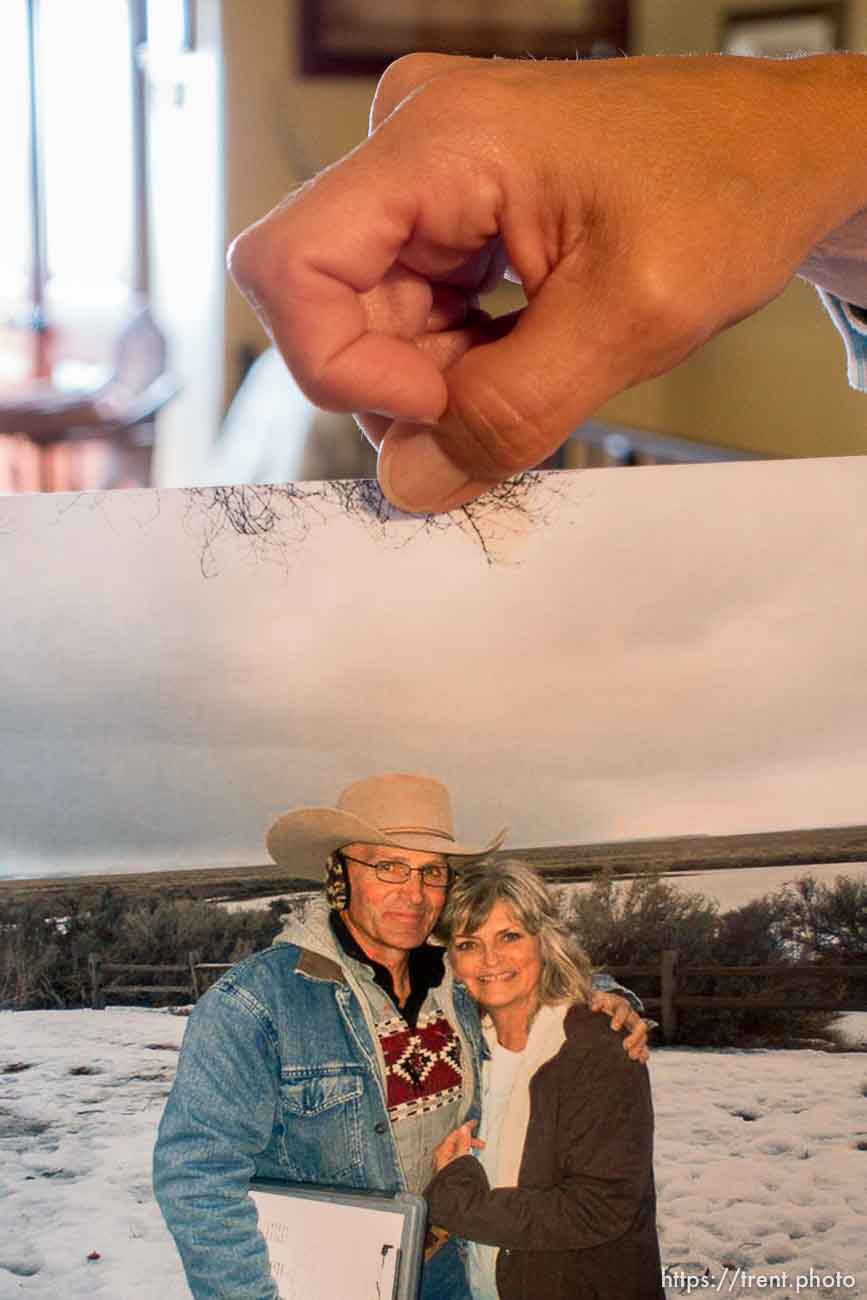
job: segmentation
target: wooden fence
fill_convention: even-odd
[[[91,955],[89,961],[91,988],[91,1004],[94,1009],[104,1009],[107,997],[131,995],[142,996],[184,995],[188,1001],[195,1002],[217,974],[230,969],[234,963],[206,963],[201,961],[199,952],[191,951],[186,964],[111,963]],[[156,976],[187,976],[183,982],[170,983],[140,982],[145,975]],[[124,976],[130,976],[138,982],[122,982]]]
[[[634,977],[652,977],[659,981],[659,994],[642,998],[646,1010],[660,1012],[660,1029],[665,1043],[677,1041],[679,1011],[700,1009],[808,1011],[812,1010],[828,1012],[867,1011],[867,989],[854,998],[807,998],[799,993],[769,989],[767,993],[749,993],[736,996],[691,994],[685,991],[692,979],[703,977],[721,979],[750,977],[770,982],[785,981],[789,991],[804,979],[810,984],[867,979],[867,965],[817,964],[746,966],[680,965],[677,950],[666,950],[657,965],[618,965],[605,967],[607,972],[627,982]],[[233,963],[203,963],[198,952],[192,951],[185,965],[120,964],[104,962],[93,956],[89,958],[93,1008],[104,1008],[107,996],[181,994],[194,1003],[217,975],[231,968]],[[186,975],[186,980],[171,984],[118,982],[124,976],[141,977],[145,975]]]
[[[660,1011],[660,1027],[665,1043],[677,1041],[679,1011],[701,1009],[740,1010],[822,1011],[829,1012],[867,1011],[867,990],[852,998],[806,998],[800,993],[775,991],[743,994],[736,996],[691,994],[685,991],[691,980],[700,977],[719,979],[750,977],[777,983],[785,981],[789,989],[805,978],[812,985],[818,981],[863,980],[867,977],[867,965],[847,965],[843,963],[739,966],[680,965],[677,949],[662,952],[660,964],[651,966],[606,966],[605,971],[625,981],[637,976],[657,978],[660,986],[659,996],[642,997],[646,1009]]]

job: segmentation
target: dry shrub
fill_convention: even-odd
[[[678,991],[685,995],[753,998],[758,1005],[747,1008],[679,1009],[677,1043],[698,1046],[792,1046],[808,1040],[833,1046],[832,1028],[837,1013],[772,1009],[760,1006],[762,998],[772,1001],[818,996],[820,989],[827,1000],[835,1000],[841,989],[805,981],[803,951],[793,947],[780,896],[771,894],[721,914],[715,901],[699,893],[687,893],[657,873],[647,873],[628,882],[617,882],[607,871],[596,878],[590,888],[572,892],[562,903],[565,916],[597,967],[635,966],[660,968],[662,952],[673,948],[678,954]],[[689,966],[773,966],[773,976],[689,975]],[[659,996],[659,976],[625,975],[622,980],[641,997]]]
[[[89,1005],[91,994],[89,958],[93,954],[103,962],[187,966],[192,951],[204,962],[231,962],[269,945],[280,928],[280,917],[274,908],[231,913],[217,904],[186,899],[137,898],[109,888],[88,900],[80,900],[64,918],[46,917],[44,907],[36,903],[8,905],[0,913],[0,1007],[26,1009]],[[182,973],[152,976],[154,984],[176,984],[186,982]],[[124,994],[124,1001],[152,1002],[151,998]],[[121,982],[151,982],[135,975]]]

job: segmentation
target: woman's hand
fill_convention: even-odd
[[[472,1131],[475,1127],[477,1121],[473,1120],[465,1123],[451,1133],[439,1144],[434,1153],[434,1168],[437,1173],[453,1161],[465,1155],[470,1154],[473,1149],[481,1149],[485,1146],[484,1142],[472,1136]]]
[[[647,1042],[648,1030],[655,1023],[643,1020],[624,997],[610,992],[597,991],[593,994],[590,1005],[592,1011],[607,1014],[611,1019],[611,1030],[618,1031],[625,1029],[629,1031],[623,1040],[623,1048],[633,1060],[646,1064],[650,1055]]]

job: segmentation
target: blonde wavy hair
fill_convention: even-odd
[[[487,919],[496,903],[501,900],[510,907],[517,921],[528,933],[539,936],[542,960],[542,972],[539,988],[539,1005],[551,1005],[567,1002],[589,1004],[591,989],[591,961],[560,918],[554,899],[533,867],[517,858],[508,860],[482,862],[458,870],[434,934],[450,948],[457,936],[473,934]]]

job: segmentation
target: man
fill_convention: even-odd
[[[799,271],[835,296],[825,299],[848,344],[852,382],[867,387],[867,318],[839,301],[867,307],[867,178],[860,141],[867,102],[867,55],[840,54],[784,60],[706,56],[539,62],[412,55],[393,63],[380,82],[372,108],[370,138],[239,237],[230,253],[231,271],[260,314],[303,391],[324,409],[362,412],[360,423],[379,450],[378,474],[385,495],[411,512],[457,508],[496,482],[546,459],[607,397],[672,368],[713,336],[770,302]],[[524,284],[526,310],[491,322],[478,308],[477,297],[505,274]]]
[[[439,948],[426,943],[445,903],[452,863],[477,859],[500,845],[502,834],[480,848],[455,841],[449,792],[437,781],[417,775],[386,774],[355,782],[341,793],[334,808],[297,808],[278,819],[270,829],[267,847],[276,861],[301,877],[319,878],[327,862],[326,897],[309,906],[303,923],[290,922],[274,946],[237,965],[203,996],[189,1020],[173,1089],[161,1122],[154,1160],[154,1189],[167,1223],[175,1237],[195,1300],[273,1300],[278,1295],[248,1189],[252,1176],[378,1190],[423,1190],[433,1173],[433,1149],[457,1125],[478,1113],[481,1042],[478,1018],[466,990],[454,983]],[[432,1251],[424,1269],[422,1296],[430,1300],[463,1300],[468,1295],[461,1259],[454,1241],[445,1241]],[[597,1008],[613,1014],[611,1027],[633,1027],[623,1046],[637,1059],[646,1059],[646,1027],[622,999],[606,994]]]

